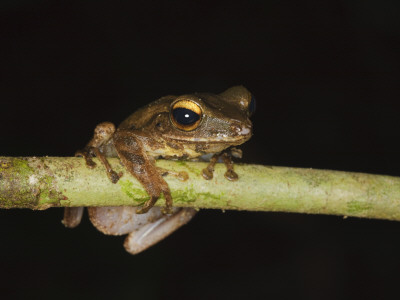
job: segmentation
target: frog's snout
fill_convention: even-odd
[[[245,123],[234,123],[231,125],[231,129],[233,133],[234,132],[239,136],[248,136],[252,134],[252,126],[251,122],[247,122]]]

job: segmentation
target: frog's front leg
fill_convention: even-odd
[[[100,160],[106,169],[108,176],[112,183],[116,183],[120,177],[111,167],[104,154],[100,151],[100,147],[109,142],[116,130],[114,124],[107,122],[103,122],[96,126],[93,137],[83,150],[78,150],[75,154],[75,156],[83,156],[85,160],[88,167],[92,168],[96,166],[96,165],[92,159],[93,156],[95,156],[100,159]]]
[[[88,207],[89,217],[92,223],[97,229],[105,234],[112,235],[120,235],[129,234],[125,240],[124,246],[129,253],[136,254],[146,249],[155,244],[169,235],[180,227],[185,224],[196,214],[196,210],[191,208],[173,208],[170,215],[165,215],[159,207],[154,207],[146,213],[140,214],[137,213],[137,207]]]
[[[98,157],[107,170],[107,175],[111,181],[111,182],[115,183],[119,180],[120,176],[114,171],[113,171],[104,154],[100,150],[99,148],[109,141],[116,130],[114,124],[107,122],[103,122],[96,126],[93,137],[89,142],[82,150],[78,150],[74,155],[79,157],[83,156],[86,162],[86,164],[90,169],[96,166],[95,162],[91,158],[95,156]],[[64,217],[62,222],[66,227],[71,228],[78,226],[81,220],[83,213],[84,207],[74,207],[70,208],[64,208]]]
[[[144,203],[142,207],[136,211],[137,214],[146,213],[152,208],[162,193],[163,193],[166,201],[166,206],[163,211],[166,213],[171,213],[172,209],[172,197],[168,185],[159,172],[152,158],[148,156],[141,141],[133,131],[118,130],[114,135],[113,140],[115,148],[121,161],[125,167],[142,185],[150,196],[150,200]]]
[[[237,180],[238,179],[238,175],[237,174],[234,170],[233,165],[232,156],[239,157],[241,157],[242,152],[238,149],[234,148],[230,150],[230,153],[224,152],[215,154],[212,156],[208,165],[205,169],[202,170],[202,175],[206,180],[210,180],[213,178],[214,168],[219,159],[222,159],[227,169],[227,170],[224,175],[228,180],[233,181]]]

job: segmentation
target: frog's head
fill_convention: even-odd
[[[255,107],[255,99],[249,91],[242,86],[235,86],[218,95],[197,93],[192,95],[184,95],[177,97],[171,101],[169,108],[169,117],[171,128],[164,133],[164,137],[191,144],[205,143],[211,147],[202,147],[205,149],[209,148],[210,152],[232,146],[241,144],[249,140],[252,134],[252,124],[249,117],[254,113]]]
[[[165,143],[176,149],[186,149],[189,157],[209,153],[219,152],[231,146],[239,145],[249,140],[252,135],[252,125],[250,118],[255,109],[255,99],[249,91],[241,85],[231,88],[220,94],[197,93],[188,95],[176,96],[165,96],[153,102],[134,113],[120,125],[119,129],[138,130],[142,136],[148,137],[143,141],[150,145],[153,141],[158,141],[158,145]],[[156,148],[155,145],[148,148]]]

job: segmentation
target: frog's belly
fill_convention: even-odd
[[[188,148],[187,150],[186,148],[180,149],[175,149],[167,146],[162,148],[161,148],[153,150],[154,149],[149,149],[146,151],[150,156],[155,157],[159,157],[178,158],[194,158],[202,155],[202,154],[195,151],[195,150]]]

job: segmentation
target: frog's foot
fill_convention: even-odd
[[[100,152],[101,151],[97,148],[88,146],[83,149],[76,151],[75,156],[81,157],[80,156],[84,157],[86,164],[89,168],[93,168],[97,165],[96,164],[92,159],[92,157],[96,156],[101,162],[106,169],[106,173],[108,177],[112,183],[117,183],[122,174],[117,174],[112,168],[104,154]]]
[[[238,180],[238,176],[236,172],[233,169],[233,162],[231,156],[226,153],[223,153],[222,156],[223,161],[227,169],[227,170],[224,175],[226,179],[231,180],[229,181],[234,181]]]
[[[117,183],[120,178],[121,176],[122,178],[122,173],[118,174],[113,170],[106,157],[98,148],[94,148],[93,151],[96,155],[96,156],[101,162],[106,169],[106,173],[111,182],[115,184],[116,183]]]
[[[172,206],[173,202],[170,190],[169,189],[168,185],[166,185],[166,189],[163,189],[163,193],[165,198],[166,203],[165,207],[162,208],[162,213],[165,214],[172,214],[173,210]]]
[[[212,156],[208,165],[205,169],[202,170],[202,174],[203,178],[207,180],[211,180],[213,178],[213,174],[215,165],[218,160],[220,156],[219,152],[218,154],[215,154]]]
[[[182,208],[176,209],[176,207],[171,215],[164,215],[159,219],[151,223],[147,224],[140,228],[130,233],[125,240],[124,246],[127,251],[132,254],[137,254],[145,250],[156,243],[160,241],[191,220],[197,211],[191,208]],[[158,208],[153,208],[149,213],[153,210]]]
[[[188,173],[184,171],[178,172],[171,171],[160,167],[157,167],[158,172],[163,176],[171,175],[175,177],[181,181],[185,181],[189,179],[189,177]]]
[[[240,157],[241,157],[242,153],[240,149],[232,148],[230,155],[226,152],[215,154],[211,157],[209,165],[206,168],[202,170],[202,176],[207,180],[209,180],[213,178],[213,174],[215,165],[217,161],[221,158],[226,166],[227,170],[224,175],[228,180],[233,181],[237,180],[238,176],[236,172],[234,171],[233,166],[233,162],[231,156]]]
[[[171,214],[173,211],[172,204],[173,202],[171,194],[169,189],[167,185],[167,189],[163,189],[163,193],[166,200],[166,206],[162,209],[162,213],[165,214]],[[144,203],[142,207],[137,209],[136,213],[139,214],[144,214],[148,212],[154,206],[157,201],[159,197],[159,195],[157,196],[151,196],[150,200]]]
[[[62,224],[64,224],[64,226],[69,228],[73,228],[79,225],[81,221],[83,213],[84,207],[66,207],[64,210],[64,217],[62,221]]]
[[[152,196],[149,200],[144,203],[141,208],[138,208],[136,212],[138,214],[144,214],[148,212],[154,205],[158,199],[160,197],[156,196]]]
[[[173,213],[173,211],[172,206],[165,206],[167,207],[163,207],[161,210],[164,215],[169,215]]]
[[[120,235],[129,234],[125,241],[124,246],[129,253],[136,254],[146,249],[160,241],[188,222],[197,212],[194,208],[174,208],[171,215],[164,215],[159,207],[155,207],[151,209],[145,214],[137,214],[137,207],[88,207],[90,221],[101,232],[108,235]]]
[[[90,147],[85,147],[84,149],[76,151],[75,153],[75,157],[83,157],[85,160],[87,167],[92,168],[94,168],[96,165],[96,163],[92,160],[93,154]]]
[[[235,147],[231,147],[233,148],[230,148],[230,152],[231,156],[237,158],[241,159],[243,155],[243,151],[242,150]]]

